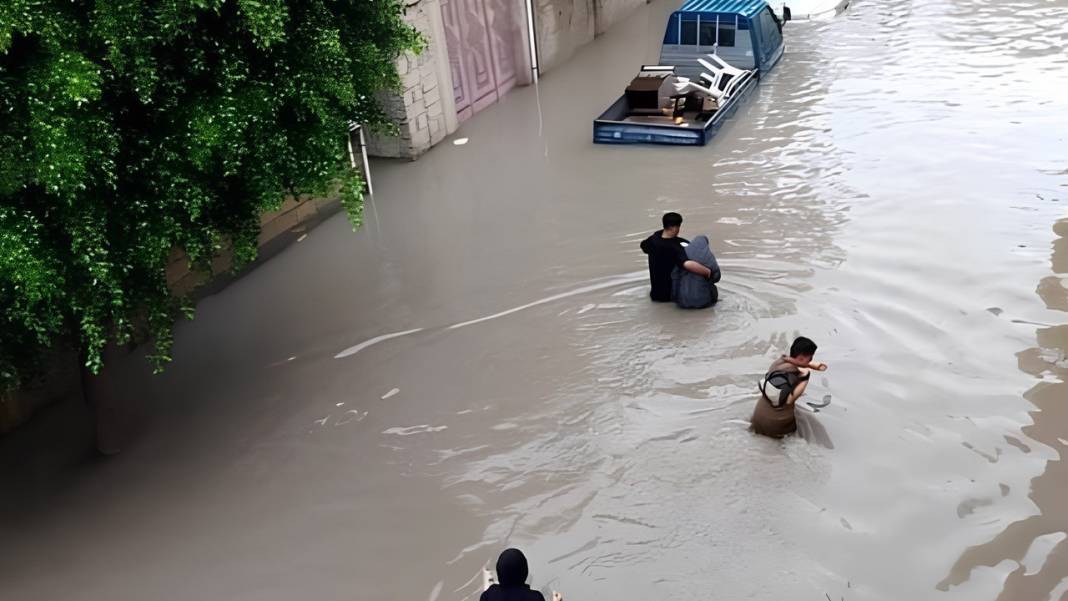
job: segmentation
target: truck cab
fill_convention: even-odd
[[[698,78],[703,70],[696,60],[706,54],[716,54],[734,67],[757,71],[758,75],[766,74],[783,56],[784,46],[782,31],[784,21],[790,18],[789,8],[784,8],[781,19],[764,0],[688,0],[685,4],[671,15],[667,24],[660,55],[660,64],[676,66],[679,76]]]

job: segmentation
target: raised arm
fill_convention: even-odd
[[[819,371],[826,371],[828,366],[824,363],[817,361],[813,361],[806,363],[791,357],[786,357],[785,360],[790,363],[800,368],[807,368]]]

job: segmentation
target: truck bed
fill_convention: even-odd
[[[698,111],[687,111],[682,114],[683,122],[678,125],[669,115],[631,115],[631,109],[625,95],[618,99],[593,122],[593,143],[612,144],[658,144],[703,146],[715,136],[724,121],[731,116],[757,85],[757,79],[754,73],[744,75],[748,80],[739,84],[736,90],[721,107],[705,119],[701,119]]]

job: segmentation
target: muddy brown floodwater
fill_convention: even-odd
[[[531,558],[534,586],[563,590],[568,599],[1057,600],[1068,592],[1068,387],[1068,45],[1066,0],[924,2],[860,1],[833,20],[788,25],[788,55],[712,144],[704,149],[592,146],[590,123],[643,62],[652,62],[671,3],[652,3],[531,88],[519,90],[461,127],[467,145],[444,144],[413,164],[375,163],[376,197],[358,234],[339,216],[226,290],[201,302],[196,320],[178,327],[175,363],[160,377],[131,376],[123,394],[150,400],[140,437],[121,455],[99,463],[64,453],[54,437],[80,408],[58,408],[0,444],[0,599],[13,600],[456,600],[476,598],[480,569],[506,545],[521,546]],[[669,209],[685,215],[684,234],[708,233],[725,269],[720,302],[712,311],[686,312],[648,302],[639,242]],[[759,374],[798,332],[813,337],[831,369],[814,380],[808,395],[834,402],[813,417],[824,434],[819,442],[762,440],[746,432]]]

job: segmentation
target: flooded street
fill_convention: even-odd
[[[531,560],[533,587],[561,590],[568,601],[603,599],[1068,600],[1068,270],[1068,0],[859,1],[833,20],[788,23],[786,57],[707,148],[617,147],[591,145],[591,123],[644,63],[655,63],[671,2],[656,1],[582,50],[573,60],[460,126],[467,145],[442,144],[415,163],[374,163],[375,196],[356,235],[340,214],[265,265],[200,304],[196,320],[178,326],[174,362],[161,377],[135,376],[126,393],[150,402],[139,439],[112,461],[90,462],[33,446],[64,417],[54,410],[0,446],[0,467],[17,486],[0,491],[0,599],[20,600],[477,600],[482,568],[506,546],[519,546]],[[718,305],[691,312],[648,302],[645,258],[637,248],[667,210],[684,214],[683,236],[707,233],[724,272]],[[776,442],[746,431],[764,369],[799,333],[815,339],[830,370],[813,378],[808,398],[832,397],[831,406],[807,416],[819,435]]]

